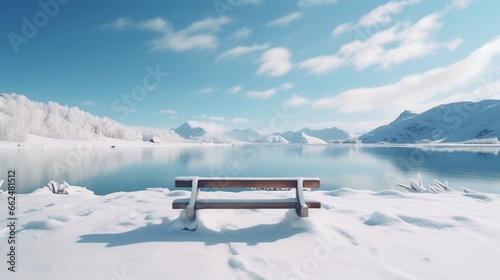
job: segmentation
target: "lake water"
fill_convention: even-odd
[[[320,177],[322,190],[331,190],[345,187],[370,190],[401,189],[396,183],[408,184],[410,178],[415,178],[417,173],[421,173],[425,184],[437,179],[443,182],[447,180],[452,188],[459,190],[463,187],[483,192],[500,193],[500,147],[443,147],[439,146],[399,147],[376,145],[289,145],[196,146],[190,147],[99,148],[83,151],[68,149],[28,149],[0,150],[0,173],[0,179],[5,179],[8,168],[15,168],[17,172],[19,193],[28,193],[46,184],[51,180],[84,186],[98,194],[105,194],[118,191],[132,191],[155,187],[172,189],[175,176],[257,176]]]

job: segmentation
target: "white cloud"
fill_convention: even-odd
[[[276,88],[272,88],[270,89],[269,89],[261,91],[248,91],[246,94],[247,96],[252,98],[267,99],[271,97],[278,92]]]
[[[410,6],[416,4],[420,2],[420,0],[405,0],[407,1],[394,2],[392,1],[378,7],[371,11],[367,14],[363,15],[359,20],[358,25],[361,27],[368,27],[376,25],[383,25],[388,23],[392,21],[394,15],[399,14],[405,6]]]
[[[194,22],[186,28],[180,31],[180,32],[189,34],[198,32],[207,31],[216,32],[214,31],[219,31],[221,27],[231,22],[230,18],[224,17],[220,17],[222,18],[207,18],[203,20],[196,21]]]
[[[241,85],[236,85],[226,90],[227,93],[232,94],[236,94],[240,92],[243,88]]]
[[[246,92],[246,96],[253,98],[263,99],[267,99],[273,96],[280,91],[285,91],[290,89],[293,88],[293,84],[288,82],[277,87],[268,89],[267,90],[255,91],[256,90],[248,91]]]
[[[351,23],[347,23],[339,25],[332,31],[332,36],[336,37],[341,34],[350,30],[353,28],[353,24]]]
[[[178,112],[173,110],[167,109],[163,110],[158,111],[159,114],[166,114],[173,115],[178,114]]]
[[[298,4],[296,5],[301,6],[315,6],[327,4],[333,4],[337,3],[337,0],[299,0]]]
[[[196,93],[201,94],[208,94],[214,92],[215,92],[221,89],[220,87],[212,86],[214,85],[210,85],[205,87],[201,89],[200,88],[197,92],[196,90]]]
[[[338,55],[325,55],[311,58],[300,63],[299,64],[299,68],[303,68],[307,69],[309,73],[314,74],[323,74],[341,67],[346,64],[346,60]]]
[[[132,19],[127,17],[121,17],[119,18],[118,18],[112,22],[107,24],[101,25],[101,27],[109,29],[119,30],[123,30],[133,28],[135,25]]]
[[[279,88],[279,89],[284,90],[288,90],[293,88],[294,86],[294,84],[289,82],[285,82],[287,83],[283,83]]]
[[[236,123],[234,124],[239,124],[253,122],[249,119],[243,118],[234,118],[230,120],[232,121],[230,122]]]
[[[288,49],[281,47],[276,47],[278,48],[273,48],[266,51],[261,55],[259,62],[261,63],[257,72],[257,74],[262,75],[267,75],[275,77],[284,75],[292,69],[292,65],[290,61],[291,57],[291,53]]]
[[[358,32],[364,34],[371,31],[366,28],[373,26],[378,26],[380,27],[389,23],[393,20],[393,17],[401,12],[405,7],[417,4],[421,0],[405,0],[397,2],[392,1],[377,7],[361,17],[358,22],[354,23],[347,23],[339,25],[333,30],[332,35],[335,37],[345,32],[356,29]]]
[[[283,26],[288,26],[291,22],[296,21],[302,18],[303,16],[303,14],[299,12],[292,12],[283,17],[276,19],[268,23],[266,26],[270,27]]]
[[[496,91],[484,91],[485,86],[481,79],[495,67],[494,58],[500,57],[500,37],[481,47],[462,60],[445,67],[433,69],[423,73],[406,76],[397,82],[379,87],[365,88],[356,88],[345,91],[334,97],[325,97],[313,102],[313,108],[328,108],[333,109],[340,113],[352,113],[383,112],[393,115],[407,109],[418,112],[446,102],[488,98],[500,95]],[[468,87],[474,87],[475,96],[455,93]],[[492,80],[485,84],[491,88],[500,85],[499,81]],[[480,89],[484,92],[479,96]]]
[[[167,21],[159,17],[155,18],[144,21],[137,23],[137,27],[140,29],[152,31],[163,32],[168,32],[172,31],[172,29],[171,24]]]
[[[453,40],[445,43],[443,44],[447,49],[448,51],[452,51],[459,47],[463,42],[463,39],[459,38],[457,38]]]
[[[194,116],[194,118],[201,119],[206,119],[212,121],[217,121],[221,122],[227,120],[223,117],[219,116],[212,116],[207,114],[204,114],[200,115]]]
[[[187,36],[183,34],[174,34],[176,33],[166,35],[161,38],[158,38],[151,41],[152,50],[171,50],[180,52],[193,49],[215,49],[218,44],[217,37],[211,34],[198,34],[190,36]]]
[[[95,106],[97,105],[96,102],[92,101],[83,101],[82,104],[86,106]]]
[[[248,37],[251,33],[253,31],[249,28],[245,26],[237,30],[233,33],[231,37],[239,39],[243,39]]]
[[[446,48],[449,51],[453,50],[461,44],[462,40],[458,38],[451,41],[442,43],[434,41],[434,32],[440,28],[442,24],[440,20],[442,13],[433,13],[422,18],[413,24],[407,23],[400,23],[374,34],[364,40],[356,40],[343,45],[338,52],[332,55],[327,55],[314,57],[299,63],[299,67],[313,74],[323,74],[343,66],[351,65],[358,70],[362,70],[371,67],[376,67],[384,69],[400,64],[409,60],[426,56],[440,49]]]
[[[269,44],[254,44],[251,46],[238,46],[231,49],[227,50],[217,57],[216,61],[224,59],[232,59],[236,57],[255,52],[261,51],[266,49],[269,48]]]
[[[213,49],[217,47],[218,43],[218,37],[214,34],[224,26],[232,21],[227,17],[215,18],[208,18],[194,22],[182,30],[176,31],[168,21],[159,17],[139,22],[135,22],[129,18],[120,18],[108,24],[103,25],[103,27],[119,30],[136,28],[136,29],[156,32],[162,35],[150,40],[151,50],[170,50],[180,52],[197,49]]]
[[[453,0],[453,1],[448,7],[448,9],[453,8],[464,9],[469,8],[467,7],[475,1],[476,0]]]
[[[308,99],[308,98],[301,96],[296,95],[294,96],[293,96],[282,104],[285,106],[293,107],[307,105],[311,104],[311,100]]]
[[[228,128],[223,125],[215,123],[209,122],[197,121],[189,120],[188,122],[191,126],[196,127],[200,127],[204,129],[209,133],[213,134],[222,133],[228,130]]]

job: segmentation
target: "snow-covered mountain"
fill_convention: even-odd
[[[319,144],[325,144],[334,139],[340,140],[348,138],[350,136],[346,132],[336,128],[323,129],[319,130],[313,130],[306,128],[296,132],[290,131],[283,133],[276,133],[272,135],[264,135],[252,129],[235,129],[221,133],[210,133],[200,125],[191,122],[187,122],[173,130],[178,134],[185,139],[204,142],[228,143],[235,142],[258,143],[283,143],[281,144],[292,143]]]
[[[183,124],[177,128],[173,129],[173,130],[184,139],[198,142],[215,143],[230,143],[237,142],[232,139],[226,136],[222,133],[212,132],[208,132],[206,128],[203,127],[195,122],[188,121]]]
[[[477,139],[483,139],[498,138],[500,135],[500,100],[484,100],[479,102],[460,102],[437,106],[423,113],[419,114],[412,113],[408,111],[403,112],[398,118],[389,124],[378,128],[361,136],[359,139],[364,143],[376,143],[380,142],[397,143],[406,143],[427,142],[431,141],[440,142],[462,142]]]
[[[201,127],[195,126],[189,123],[190,122],[186,122],[180,126],[179,127],[174,129],[175,132],[180,136],[185,139],[191,139],[200,138],[206,135],[207,135],[207,131]]]
[[[314,130],[307,128],[294,132],[290,131],[278,134],[291,143],[309,143],[309,141],[316,142],[316,143],[319,141],[311,139],[314,138],[322,141],[325,143],[342,140],[349,138],[349,134],[346,132],[337,128],[333,127],[334,128],[327,128],[318,130]]]
[[[302,143],[311,144],[326,144],[327,142],[319,138],[308,135],[306,133],[302,132]]]
[[[269,135],[265,137],[269,140],[269,143],[274,143],[287,144],[290,142],[281,136],[279,135]]]
[[[269,143],[272,141],[258,132],[250,129],[233,129],[233,130],[225,132],[224,135],[232,139],[234,139],[242,142],[259,143]]]

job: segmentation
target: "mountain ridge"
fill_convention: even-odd
[[[477,140],[492,139],[500,137],[500,100],[489,99],[476,102],[456,102],[447,104],[439,105],[419,114],[404,112],[392,122],[386,125],[377,128],[359,137],[363,143],[376,143],[380,142],[395,143],[412,143],[425,142],[448,143],[463,142]]]

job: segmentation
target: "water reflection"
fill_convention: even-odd
[[[448,180],[452,187],[464,187],[484,191],[500,193],[500,171],[499,147],[407,147],[324,145],[255,145],[233,146],[200,146],[186,147],[108,148],[79,151],[64,149],[0,150],[0,170],[6,170],[13,167],[18,170],[20,192],[26,193],[46,184],[49,180],[64,181],[85,186],[99,194],[105,194],[110,192],[139,190],[149,187],[161,187],[172,188],[174,177],[179,176],[195,175],[204,176],[287,176],[291,177],[304,176],[312,176],[321,178],[322,189],[334,189],[342,187],[361,189],[381,190],[395,187],[395,183],[405,183],[419,171],[424,180],[430,183],[433,179]]]

